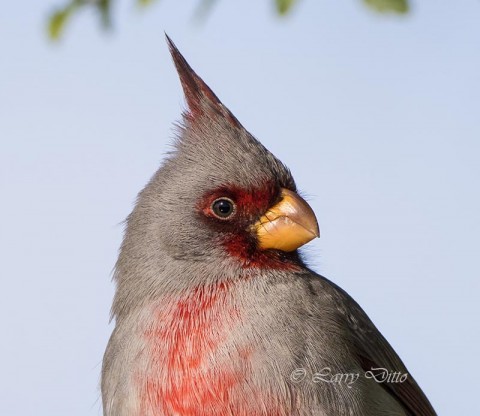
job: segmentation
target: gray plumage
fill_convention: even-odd
[[[188,104],[173,152],[139,195],[134,210],[129,216],[114,276],[117,287],[112,309],[115,327],[104,356],[102,375],[102,395],[104,416],[199,416],[203,415],[296,416],[354,416],[435,415],[433,408],[396,353],[353,299],[339,287],[306,267],[297,251],[288,253],[271,250],[259,252],[251,226],[262,213],[247,209],[237,213],[238,221],[232,225],[205,217],[203,203],[211,191],[225,188],[227,192],[244,192],[244,199],[261,206],[258,189],[274,198],[277,188],[296,190],[295,183],[288,169],[243,128],[238,121],[188,65],[172,42],[168,40]],[[403,382],[380,382],[364,375],[374,367],[409,375]],[[328,374],[346,374],[344,379],[328,382]]]

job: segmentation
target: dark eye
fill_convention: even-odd
[[[229,199],[225,198],[220,198],[216,200],[215,200],[212,205],[212,210],[213,212],[218,218],[223,219],[229,218],[235,211],[235,205],[233,201]]]

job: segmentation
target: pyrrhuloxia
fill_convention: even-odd
[[[139,195],[135,208],[128,218],[125,235],[115,270],[116,292],[112,310],[115,326],[104,357],[102,375],[102,395],[104,416],[352,416],[435,415],[433,408],[398,356],[357,303],[344,291],[306,266],[297,249],[320,234],[312,208],[299,196],[291,172],[246,130],[191,68],[171,41],[167,38],[188,104],[173,151]]]

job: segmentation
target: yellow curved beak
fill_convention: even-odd
[[[282,200],[267,211],[267,213],[260,218],[255,225],[260,250],[261,249],[275,249],[289,252],[295,250],[315,238],[320,236],[317,220],[311,207],[296,193],[283,188],[281,194]]]

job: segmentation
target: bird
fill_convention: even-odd
[[[436,414],[431,404],[395,351],[352,297],[331,281],[310,269],[299,248],[320,235],[315,213],[299,192],[290,170],[243,127],[239,121],[189,65],[167,34],[166,40],[184,92],[186,107],[178,124],[173,149],[138,196],[133,210],[126,220],[125,232],[113,274],[116,287],[111,313],[115,325],[103,357],[101,389],[104,416],[427,416]]]

